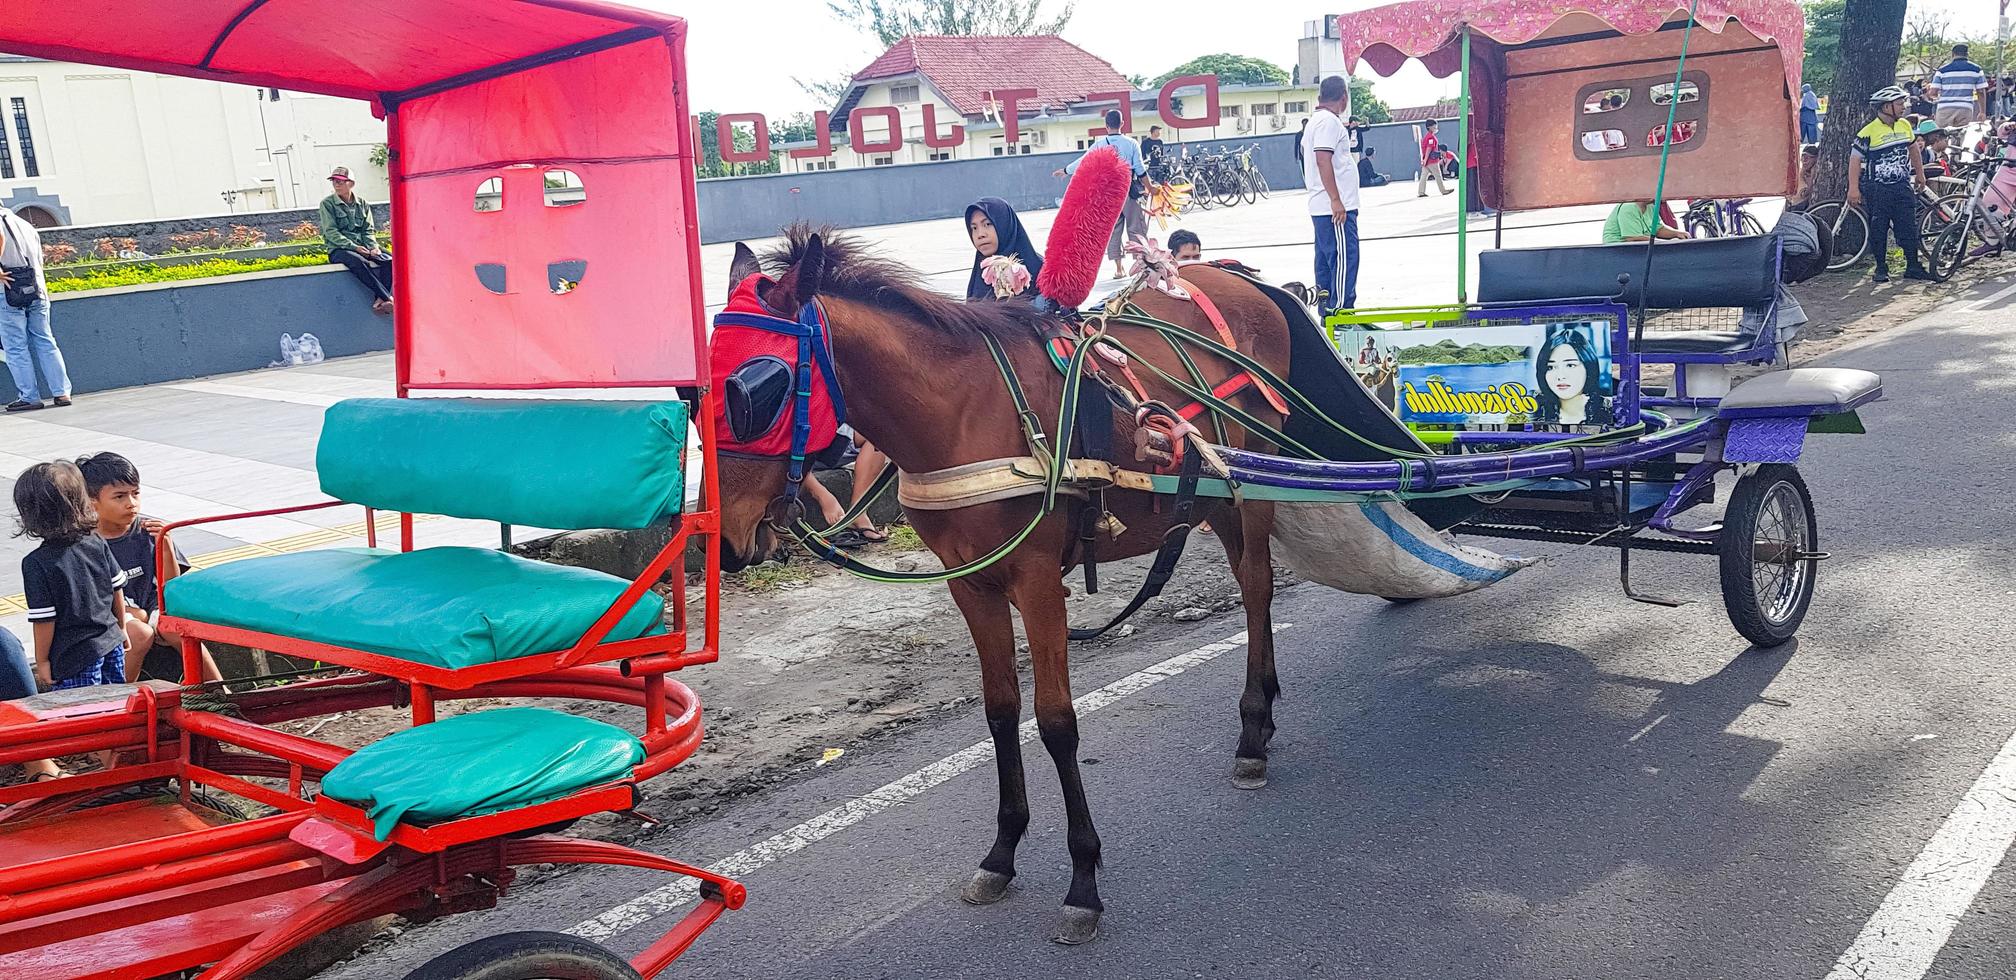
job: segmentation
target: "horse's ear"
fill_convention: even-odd
[[[814,233],[807,238],[799,259],[793,269],[792,280],[792,292],[797,308],[809,304],[818,293],[822,283],[826,258],[820,234]]]
[[[738,286],[752,276],[759,274],[761,270],[760,264],[752,250],[744,242],[736,242],[729,274],[728,291],[730,298]]]

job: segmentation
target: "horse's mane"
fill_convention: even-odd
[[[913,319],[942,332],[956,335],[986,330],[1004,338],[1025,335],[1045,319],[1026,299],[970,303],[925,287],[918,272],[875,252],[870,244],[850,234],[801,222],[786,228],[785,242],[760,257],[766,273],[779,277],[803,258],[810,239],[817,234],[824,254],[824,268],[818,289],[819,294],[851,300]]]

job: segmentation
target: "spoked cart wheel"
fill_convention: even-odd
[[[498,935],[472,941],[439,956],[406,975],[405,980],[641,980],[639,973],[626,961],[593,942],[557,932],[525,931]]]
[[[1818,552],[1817,525],[1810,493],[1794,466],[1770,463],[1738,481],[1727,506],[1722,530],[1717,538],[1722,592],[1729,618],[1741,634],[1758,647],[1777,647],[1793,637],[1807,612],[1815,587],[1817,563],[1825,555]]]

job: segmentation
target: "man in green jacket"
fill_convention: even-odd
[[[336,167],[329,176],[334,192],[322,201],[319,208],[319,225],[332,261],[344,266],[373,292],[373,312],[388,314],[393,308],[393,273],[390,255],[378,247],[370,205],[354,194],[354,183],[346,167]]]

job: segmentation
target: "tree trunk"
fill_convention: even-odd
[[[1905,18],[1906,0],[1846,0],[1842,18],[1842,34],[1839,46],[1840,63],[1828,96],[1828,108],[1816,176],[1814,201],[1840,200],[1846,196],[1849,153],[1856,132],[1875,115],[1867,97],[1884,86],[1894,84]]]

